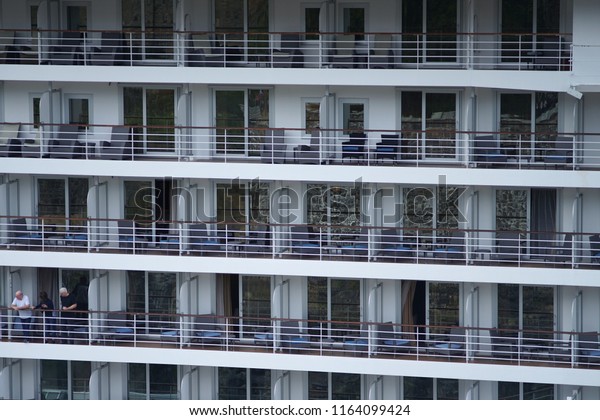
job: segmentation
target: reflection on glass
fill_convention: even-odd
[[[329,374],[325,372],[308,372],[308,400],[328,400],[328,390]]]
[[[304,9],[305,11],[305,40],[319,40],[319,20],[320,8],[314,7],[308,7]]]
[[[76,98],[74,99],[69,99],[68,104],[69,120],[69,124],[79,124],[79,130],[84,131],[89,124],[89,103],[88,99]]]
[[[364,131],[364,116],[365,108],[364,104],[359,103],[355,104],[349,103],[343,103],[343,126],[345,134],[354,133],[360,133]]]
[[[457,283],[433,282],[429,282],[429,323],[433,326],[455,326],[459,325],[459,287]],[[449,328],[444,329],[436,329],[434,333],[450,333]]]
[[[308,280],[308,319],[318,322],[310,322],[308,326],[310,334],[338,336],[356,335],[356,331],[360,329],[360,313],[361,309],[360,300],[360,280],[331,279],[311,277]],[[334,321],[330,323],[317,321]],[[332,331],[327,331],[331,325]]]
[[[554,287],[532,286],[523,286],[523,328],[525,331],[530,330],[526,337],[538,340],[550,340],[554,337],[551,332],[554,330]],[[544,341],[535,341],[535,344],[542,346],[548,343]],[[544,333],[541,331],[549,331],[549,333]]]
[[[68,361],[50,360],[41,360],[41,400],[64,400],[68,399]]]
[[[249,129],[248,150],[248,154],[251,156],[259,156],[261,146],[265,133],[264,127],[265,128],[269,127],[269,90],[263,89],[250,89],[248,92],[248,125]],[[252,130],[255,128],[260,128],[257,130]]]
[[[147,124],[146,147],[148,152],[170,152],[174,151],[175,99],[175,92],[171,89],[146,89],[146,126]]]
[[[359,187],[334,186],[328,186],[324,184],[308,184],[306,193],[307,203],[307,223],[310,225],[320,225],[329,226],[329,235],[327,239],[335,241],[342,239],[347,239],[349,235],[356,235],[359,231],[357,227],[360,226],[361,220],[361,192]]]
[[[305,122],[306,134],[311,134],[313,129],[320,128],[320,103],[316,102],[306,102],[305,105]]]
[[[243,368],[232,368],[223,367],[218,368],[219,388],[218,396],[220,400],[246,400],[246,374],[247,370]]]
[[[498,400],[520,400],[520,384],[517,382],[498,382]]]
[[[362,35],[365,31],[365,9],[357,7],[345,7],[343,11],[344,33],[353,33]]]
[[[554,400],[554,385],[552,384],[523,383],[523,400]]]
[[[452,62],[456,61],[457,55],[457,43],[456,34],[458,10],[458,2],[449,0],[426,0],[427,4],[426,13],[426,26],[427,30],[426,39],[426,46],[427,62]]]
[[[528,228],[527,211],[528,205],[528,190],[496,190],[496,231],[526,231]]]
[[[556,135],[558,131],[558,93],[554,92],[535,92],[535,138],[536,156],[543,155],[547,149],[551,148],[556,139]]]
[[[72,376],[71,381],[72,392],[71,399],[76,400],[89,400],[89,385],[91,373],[91,362],[87,361],[71,361],[71,372]]]
[[[404,399],[409,400],[433,400],[433,378],[408,377],[406,376],[403,378],[404,382]]]
[[[456,95],[452,93],[443,94],[441,93],[427,93],[425,104],[426,115],[425,128],[425,157],[432,158],[455,158],[456,154],[455,138],[456,124]]]
[[[360,375],[356,374],[332,373],[331,376],[331,388],[332,400],[361,400],[361,379]]]
[[[270,277],[262,276],[242,276],[242,302],[241,313],[243,317],[243,323],[246,327],[246,331],[253,331],[257,330],[256,326],[263,325],[270,325],[271,311],[271,281]]]
[[[178,399],[177,374],[177,367],[173,365],[156,365],[152,364],[148,365],[142,364],[130,363],[128,366],[128,400],[169,400]]]
[[[153,214],[153,195],[152,181],[124,181],[124,216],[126,220],[147,221],[154,219]]]
[[[174,10],[173,0],[122,0],[121,5],[122,27],[124,31],[131,31],[127,35],[133,39],[133,48],[135,59],[160,60],[164,60],[173,59],[173,44]]]
[[[512,284],[498,284],[498,290],[497,294],[498,304],[498,328],[503,329],[519,329],[519,301],[520,303],[519,294],[519,286]]]
[[[250,400],[271,400],[271,371],[263,369],[250,369]]]
[[[531,98],[531,94],[501,94],[500,99],[500,144],[503,149],[509,156],[513,156],[517,158],[530,156],[531,142],[532,119]]]
[[[436,378],[437,386],[437,393],[436,400],[458,400],[459,384],[458,379],[452,379]]]
[[[402,109],[401,120],[401,126],[406,145],[403,149],[403,159],[415,160],[423,157],[427,158],[450,159],[456,157],[456,93],[428,93],[424,95],[420,92],[402,92],[401,105]],[[422,146],[424,152],[420,151]]]
[[[231,235],[239,236],[245,234],[246,230],[246,224],[263,223],[269,223],[269,210],[270,206],[269,187],[267,183],[251,182],[248,184],[217,184],[217,222],[226,223]]]
[[[64,226],[66,214],[65,191],[65,183],[64,179],[38,179],[38,215],[43,220],[46,225],[59,225]]]
[[[168,323],[173,321],[173,317],[166,315],[162,316],[153,314],[176,314],[176,273],[148,273],[137,271],[127,271],[127,311],[137,313],[151,313],[148,315],[138,315],[136,318],[138,330],[150,333],[159,333]]]
[[[402,46],[403,54],[402,61],[406,63],[422,63],[425,56],[427,62],[455,62],[457,57],[456,36],[458,9],[458,2],[449,0],[415,0],[402,2],[402,25],[403,29]]]
[[[502,42],[502,61],[508,63],[521,63],[527,59],[527,55],[532,49],[532,36],[530,35],[533,31],[533,0],[504,0],[501,2]]]

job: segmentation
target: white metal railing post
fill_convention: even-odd
[[[45,229],[44,220],[42,217],[41,224],[41,246],[43,252],[45,249]]]

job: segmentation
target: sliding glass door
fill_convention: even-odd
[[[401,104],[401,120],[403,136],[407,140],[405,151],[403,151],[403,159],[457,159],[458,150],[456,137],[457,121],[458,96],[454,93],[447,93],[407,91],[402,93]]]
[[[266,89],[249,89],[245,90],[215,90],[214,114],[216,131],[216,155],[259,156],[266,128],[270,126],[270,91]]]

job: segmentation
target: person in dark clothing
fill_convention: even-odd
[[[60,298],[61,302],[61,328],[63,337],[66,337],[64,341],[68,343],[69,335],[70,331],[75,327],[78,316],[77,312],[75,312],[77,309],[77,305],[76,298],[74,294],[70,294],[66,288],[62,287],[59,291]]]
[[[52,300],[48,296],[47,292],[43,291],[39,293],[39,303],[33,308],[37,310],[42,310],[43,322],[46,337],[55,337],[57,331],[56,324],[56,320],[54,312],[54,304]],[[52,342],[52,339],[48,339],[47,342]]]
[[[80,277],[79,282],[73,290],[71,294],[74,295],[77,303],[77,311],[88,311],[89,308],[88,303],[88,292],[89,288],[88,283],[86,277]],[[84,318],[87,317],[87,313],[80,312],[80,316]]]

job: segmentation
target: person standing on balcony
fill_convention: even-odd
[[[60,298],[61,302],[61,322],[63,335],[68,343],[69,339],[70,332],[75,326],[76,322],[75,320],[78,316],[77,312],[75,312],[77,309],[77,303],[75,294],[70,294],[66,288],[62,287],[59,291]]]
[[[54,314],[54,305],[53,301],[49,298],[47,292],[43,291],[39,293],[39,302],[34,309],[43,311],[43,316],[45,331],[47,332],[46,337],[56,337],[56,320]],[[52,343],[52,338],[47,341]]]
[[[12,303],[11,306],[12,309],[18,312],[18,318],[20,322],[23,333],[24,338],[24,342],[28,343],[30,336],[30,326],[32,314],[32,307],[29,300],[28,296],[24,294],[20,289],[15,294],[15,298]]]

